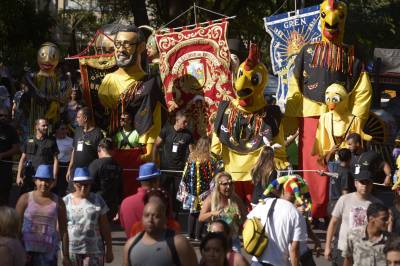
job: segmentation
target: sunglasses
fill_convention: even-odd
[[[225,182],[219,182],[219,185],[224,186],[232,185],[232,180]]]

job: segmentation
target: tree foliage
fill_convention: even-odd
[[[49,14],[49,6],[45,5],[43,9],[39,11],[35,10],[34,1],[26,0],[2,0],[0,6],[0,54],[1,60],[12,65],[22,65],[26,62],[33,64],[36,57],[37,50],[41,43],[50,40],[50,34],[55,21],[53,19]]]
[[[169,22],[189,8],[194,2],[185,0],[97,0],[94,9],[68,10],[61,11],[56,19],[51,17],[48,7],[36,12],[33,0],[2,0],[0,11],[0,55],[6,61],[17,63],[21,63],[25,61],[33,62],[37,48],[42,42],[51,40],[50,35],[56,23],[58,28],[62,28],[72,36],[69,46],[63,48],[72,52],[78,50],[76,37],[90,37],[102,25],[122,19],[135,21],[138,26],[146,24],[158,28]],[[400,0],[349,0],[349,15],[347,21],[345,39],[347,43],[356,45],[358,51],[366,58],[370,58],[374,47],[396,48],[400,42],[400,20],[398,16],[400,12]],[[261,45],[264,59],[268,62],[270,38],[266,32],[264,26],[263,18],[276,13],[288,12],[294,10],[294,1],[270,0],[195,0],[196,4],[207,9],[230,16],[236,15],[236,19],[230,21],[228,38],[242,38],[245,42],[254,41]],[[192,24],[195,20],[193,11],[170,23],[168,27],[174,27]],[[205,21],[220,18],[220,16],[199,9],[196,15],[197,21]],[[302,1],[307,6],[319,4],[321,0],[304,0],[298,1],[298,8]],[[84,5],[90,2],[89,0],[70,0],[79,4]]]

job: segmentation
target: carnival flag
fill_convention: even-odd
[[[179,32],[171,32],[160,34],[156,34],[156,39],[160,55],[160,70],[166,102],[169,111],[185,110],[190,117],[193,124],[193,131],[196,137],[203,136],[207,133],[211,132],[214,117],[219,101],[232,99],[234,95],[229,67],[230,63],[230,55],[226,37],[228,22],[224,22],[211,24],[205,27],[197,27],[193,29],[184,29]]]
[[[319,5],[297,10],[294,12],[289,12],[264,18],[265,26],[266,30],[272,38],[270,48],[270,54],[273,73],[278,76],[278,86],[276,94],[277,103],[283,112],[285,111],[286,98],[288,90],[288,81],[290,78],[294,64],[294,60],[299,51],[306,43],[318,41],[321,39],[321,32],[319,22]]]

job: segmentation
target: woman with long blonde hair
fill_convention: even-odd
[[[240,242],[238,238],[240,225],[246,220],[246,208],[242,200],[238,197],[234,191],[232,176],[226,172],[219,172],[214,178],[214,188],[209,196],[205,200],[199,216],[199,221],[203,222],[210,221],[217,219],[222,219],[229,225],[232,231],[233,247],[234,251],[240,251]]]
[[[256,205],[263,196],[264,189],[271,183],[271,181],[277,178],[277,173],[275,169],[274,160],[274,152],[273,148],[269,146],[265,146],[261,152],[259,157],[254,167],[252,168],[251,173],[253,185],[254,185],[252,197],[252,203]]]
[[[184,209],[189,210],[188,225],[188,238],[198,240],[201,238],[201,232],[204,224],[197,221],[203,200],[207,197],[210,192],[210,184],[217,169],[217,161],[213,159],[210,153],[210,140],[206,137],[202,137],[197,142],[194,148],[189,155],[188,159],[185,166],[177,197],[178,200],[182,202],[183,206],[181,207]]]

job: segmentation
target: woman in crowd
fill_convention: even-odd
[[[74,173],[73,184],[75,191],[64,197],[64,201],[67,209],[68,233],[70,238],[69,253],[71,265],[76,266],[86,265],[95,266],[99,266],[104,265],[104,256],[107,263],[111,263],[113,259],[111,236],[109,225],[106,214],[108,209],[103,199],[98,195],[89,191],[94,180],[90,176],[87,168],[76,168]]]
[[[179,234],[181,229],[181,227],[179,223],[172,217],[172,210],[169,203],[170,202],[167,194],[164,190],[160,189],[150,189],[146,194],[143,199],[145,205],[149,202],[158,201],[163,202],[161,203],[166,204],[167,222],[167,228],[172,230],[176,233],[174,234]],[[132,226],[130,233],[130,237],[132,237],[141,232],[145,229],[141,220],[133,225]]]
[[[78,126],[76,120],[77,112],[81,109],[83,105],[81,101],[81,93],[78,87],[73,87],[71,93],[70,98],[67,105],[65,110],[67,118],[70,123],[72,128],[74,129]]]
[[[249,264],[243,255],[242,255],[238,252],[233,251],[232,249],[230,228],[228,224],[225,221],[221,220],[216,220],[212,222],[211,223],[209,227],[209,232],[212,233],[221,233],[224,235],[228,242],[228,251],[226,255],[227,261],[228,259],[229,266],[248,266]]]
[[[199,222],[209,222],[218,219],[222,219],[230,226],[232,234],[233,244],[233,249],[236,251],[240,251],[241,245],[238,236],[240,227],[243,223],[246,217],[246,208],[244,204],[234,191],[233,183],[231,175],[226,172],[219,172],[214,178],[214,183],[215,185],[210,195],[204,201],[199,217]]]
[[[34,178],[34,182],[36,186],[36,190],[21,195],[16,206],[16,210],[23,219],[22,228],[22,241],[28,256],[27,257],[28,265],[53,266],[57,266],[57,256],[59,237],[60,235],[62,243],[63,265],[69,265],[68,240],[68,234],[66,228],[66,211],[64,203],[58,196],[50,192],[50,190],[54,182],[53,171],[52,166],[48,165],[39,165]],[[57,232],[57,224],[59,232]]]
[[[217,162],[210,155],[210,142],[207,137],[203,137],[198,140],[196,145],[189,155],[188,160],[185,166],[177,197],[177,199],[183,203],[182,209],[189,210],[188,225],[188,238],[198,240],[200,239],[203,226],[203,223],[198,220],[202,202],[208,195],[210,191],[210,184],[217,168]]]
[[[53,190],[58,196],[63,197],[66,195],[68,184],[66,180],[66,175],[70,160],[73,149],[73,139],[68,136],[68,127],[64,122],[60,122],[55,125],[56,130],[55,134],[57,146],[59,150],[58,158],[59,162],[59,166],[58,177],[55,186]]]
[[[229,266],[229,263],[226,257],[226,254],[229,250],[228,246],[228,242],[223,233],[208,233],[203,239],[200,246],[200,249],[202,257],[200,264],[202,266]]]
[[[277,173],[275,169],[274,158],[274,152],[273,148],[269,146],[265,146],[262,151],[255,165],[251,171],[252,180],[254,187],[252,197],[252,204],[258,204],[259,200],[263,198],[263,193],[266,188],[271,182],[273,180],[277,178]]]
[[[20,219],[17,213],[14,209],[4,206],[0,206],[0,265],[15,266],[24,266],[26,262],[26,254],[24,249],[19,239],[20,237]]]

